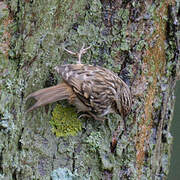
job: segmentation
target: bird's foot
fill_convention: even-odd
[[[86,48],[83,47],[85,47],[85,43],[83,43],[83,45],[80,50],[79,53],[76,53],[69,50],[65,48],[63,49],[69,53],[78,57],[78,59],[77,63],[80,64],[81,64],[81,58],[82,54],[86,54],[84,53],[88,52],[86,51],[92,47],[90,46]]]
[[[104,122],[105,118],[99,117],[92,113],[90,112],[86,112],[89,114],[85,114],[85,113],[80,115],[79,118],[85,117],[92,118],[96,120]]]

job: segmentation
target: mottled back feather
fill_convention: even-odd
[[[99,116],[103,116],[111,112],[117,112],[117,111],[114,104],[117,104],[116,105],[120,111],[118,113],[124,116],[128,114],[131,102],[126,102],[129,100],[123,99],[123,105],[127,106],[127,110],[123,110],[120,98],[122,98],[116,95],[126,93],[130,96],[130,92],[128,87],[116,74],[112,72],[107,69],[97,66],[88,65],[80,64],[68,64],[66,65],[59,66],[56,69],[66,83],[71,86],[73,90],[82,102],[87,106],[91,108],[93,112],[97,113]]]

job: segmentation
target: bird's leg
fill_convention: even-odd
[[[87,114],[81,114],[78,118],[86,117],[91,118],[91,116]]]
[[[104,122],[105,118],[98,117],[94,114],[88,111],[86,112],[89,114],[81,114],[79,117],[79,118],[84,117],[92,118],[96,120]]]
[[[98,117],[94,114],[88,111],[88,114],[90,114],[90,116],[94,118],[96,120],[102,121],[102,123],[105,119],[106,118]]]
[[[81,64],[81,58],[82,54],[86,54],[84,53],[88,52],[86,51],[92,47],[90,46],[86,48],[84,48],[85,46],[84,42],[83,45],[80,50],[79,53],[77,53],[70,51],[65,48],[63,49],[69,53],[78,57],[78,59],[77,63],[80,64]]]

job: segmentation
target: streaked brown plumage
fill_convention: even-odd
[[[63,82],[55,86],[36,91],[28,96],[27,99],[33,97],[38,101],[27,111],[30,111],[40,106],[64,99],[68,99],[69,103],[73,104],[77,107],[78,111],[86,112],[91,115],[95,119],[102,119],[102,117],[110,113],[117,113],[121,115],[124,121],[131,109],[131,103],[132,103],[130,90],[126,83],[114,73],[107,69],[99,66],[96,66],[81,64],[81,55],[85,53],[88,48],[84,49],[84,45],[78,54],[67,50],[69,53],[79,56],[78,64],[72,64],[62,65],[55,67],[56,70],[62,78]]]
[[[97,117],[102,117],[110,113],[116,113],[120,114],[123,118],[129,113],[131,106],[131,96],[129,88],[118,76],[109,70],[98,66],[87,65],[81,64],[69,64],[65,65],[62,65],[55,68],[62,78],[64,82],[52,87],[46,88],[35,92],[29,95],[27,98],[33,97],[38,101],[27,111],[30,111],[40,106],[64,99],[68,99],[71,104],[75,104],[79,111],[91,112]],[[78,104],[80,105],[78,108]]]

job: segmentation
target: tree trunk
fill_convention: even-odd
[[[37,0],[8,1],[0,2],[0,13],[1,17],[0,26],[1,31],[0,50],[0,79],[1,83],[0,91],[1,95],[0,106],[0,179],[14,180],[39,179],[69,179],[68,175],[73,179],[90,179],[94,180],[107,179],[117,180],[122,179],[166,179],[168,174],[172,140],[170,132],[170,126],[173,115],[174,103],[174,89],[179,66],[178,57],[178,22],[178,2],[171,0],[152,1],[148,0],[143,1],[133,0],[80,0],[76,1],[72,0],[51,0],[47,1]],[[127,119],[127,136],[122,131],[115,152],[111,152],[110,145],[113,133],[121,117],[117,115],[109,115],[104,123],[99,122],[92,119],[77,119],[77,112],[73,112],[68,116],[73,109],[65,102],[54,103],[37,109],[30,113],[26,113],[26,108],[33,102],[26,102],[26,96],[36,90],[54,85],[60,80],[53,68],[58,64],[75,63],[77,59],[63,50],[65,47],[75,52],[79,51],[83,43],[92,48],[82,57],[83,63],[103,66],[115,72],[130,86],[133,97],[132,111]],[[58,112],[68,110],[64,116],[66,124],[58,126]]]

